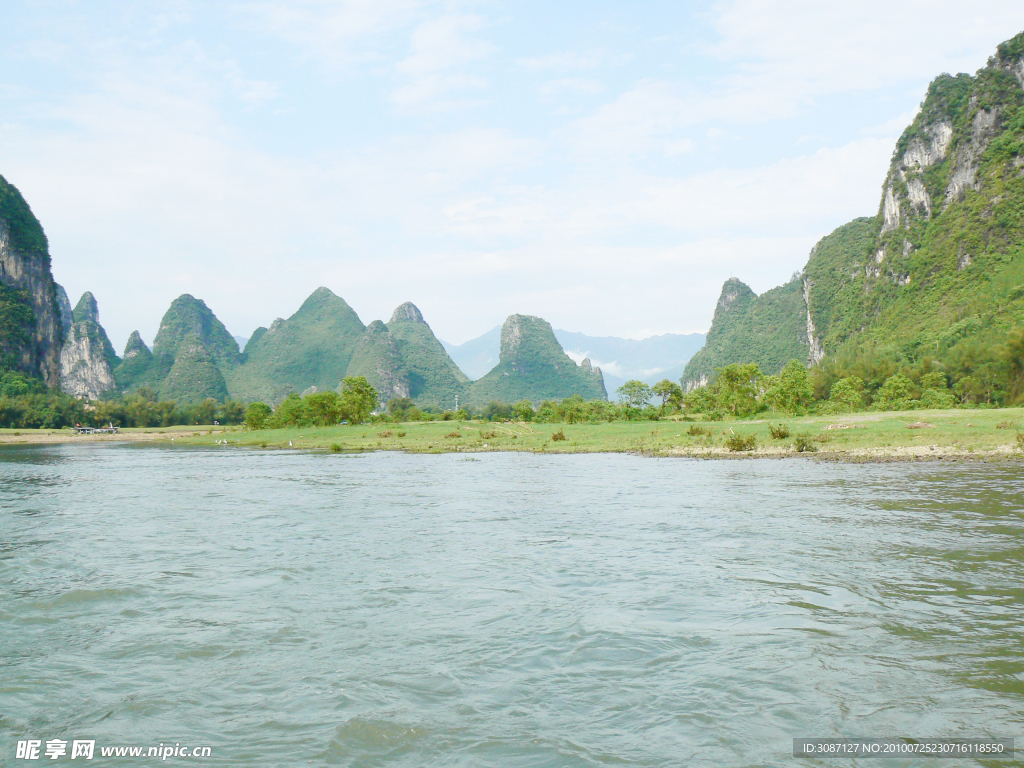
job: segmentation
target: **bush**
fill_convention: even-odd
[[[687,434],[691,436],[702,436],[710,434],[710,430],[699,426],[695,424],[692,424],[687,431]]]
[[[707,413],[706,416],[709,421],[716,422],[720,422],[724,420],[724,415],[723,411],[715,409]]]
[[[794,441],[794,449],[798,452],[816,452],[817,448],[813,443],[813,438],[805,434],[795,436]]]
[[[329,450],[333,453],[338,453],[343,451],[342,446],[337,443],[332,443]]]
[[[769,424],[769,430],[770,434],[773,439],[784,439],[790,436],[790,429],[784,424],[773,425]]]
[[[553,441],[564,441],[568,438],[564,435],[564,431],[565,430],[561,429],[557,432],[552,434],[551,439]]]
[[[753,435],[746,435],[732,434],[724,441],[729,450],[735,452],[742,452],[755,450],[757,446],[756,437]]]
[[[920,400],[920,407],[928,409],[946,409],[955,407],[955,398],[953,393],[946,389],[928,388],[922,394]]]

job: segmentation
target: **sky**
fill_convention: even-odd
[[[929,81],[942,72],[976,72],[1001,42],[1024,30],[1024,2],[730,0],[721,2],[318,0],[71,2],[6,2],[0,32],[0,174],[20,189],[47,232],[55,277],[75,301],[87,289],[97,297],[102,321],[118,351],[135,329],[150,343],[171,300],[185,292],[203,300],[235,335],[292,314],[322,284],[344,298],[365,322],[388,318],[399,303],[414,301],[439,337],[456,344],[480,335],[515,313],[539,315],[565,330],[636,338],[707,330],[724,279],[737,276],[759,293],[784,282],[803,267],[813,243],[856,216],[875,215],[894,142],[916,113]]]

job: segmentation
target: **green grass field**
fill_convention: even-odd
[[[487,423],[462,421],[373,424],[252,431],[240,427],[198,426],[122,430],[121,435],[97,438],[72,436],[68,430],[0,430],[1,443],[40,443],[132,440],[197,445],[352,452],[387,450],[425,453],[515,451],[546,453],[629,452],[651,455],[732,458],[801,455],[840,460],[895,460],[976,458],[983,459],[1024,457],[1024,408],[947,410],[875,413],[869,412],[830,417],[822,416],[713,422],[672,420],[591,424]],[[787,437],[773,438],[769,428],[782,424],[789,430]],[[728,442],[739,443],[753,437],[753,449],[732,450]]]
[[[797,443],[803,443],[806,454],[829,458],[865,459],[1023,456],[1018,439],[1018,429],[1024,430],[1024,408],[990,410],[948,410],[854,414],[838,417],[814,417],[713,422],[659,421],[584,424],[437,422],[285,429],[248,432],[239,428],[181,439],[190,444],[215,444],[226,439],[231,446],[347,451],[390,450],[433,453],[451,452],[522,451],[553,453],[613,452],[718,457],[771,456],[798,454]],[[753,436],[756,447],[752,450],[730,450],[728,440]],[[789,437],[772,438],[769,426],[786,425]],[[707,431],[702,435],[689,435],[690,429]]]

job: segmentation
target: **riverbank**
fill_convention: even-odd
[[[981,410],[935,410],[892,412],[713,422],[671,420],[591,424],[491,423],[450,421],[373,424],[249,431],[240,427],[196,426],[123,430],[117,435],[75,436],[68,430],[0,430],[0,444],[22,443],[125,442],[174,442],[178,444],[344,452],[397,451],[416,453],[468,453],[502,451],[546,453],[593,453],[612,452],[707,458],[776,457],[802,455],[824,459],[858,461],[989,459],[1024,458],[1024,408]],[[750,450],[732,450],[743,440],[752,440]]]

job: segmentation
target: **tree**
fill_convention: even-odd
[[[531,402],[524,399],[515,404],[514,409],[517,416],[520,421],[532,421],[535,415]]]
[[[272,410],[267,404],[260,402],[254,402],[249,404],[246,411],[245,426],[251,430],[261,430],[267,427],[267,423],[272,415]]]
[[[756,397],[758,392],[757,384],[761,374],[759,367],[755,362],[747,364],[733,364],[716,370],[716,379],[715,383],[718,405],[736,416],[744,415],[754,412],[757,407]]]
[[[411,398],[405,397],[393,397],[388,402],[387,406],[389,414],[397,421],[407,421],[406,414],[410,409],[414,408],[414,403]]]
[[[345,406],[342,397],[334,391],[325,391],[307,395],[304,399],[306,417],[316,426],[328,426],[338,424],[344,417]]]
[[[677,402],[681,401],[683,392],[681,388],[678,384],[667,379],[663,379],[655,384],[652,388],[652,394],[661,397],[662,401],[660,410],[663,414],[669,401],[673,399]]]
[[[620,400],[629,408],[641,409],[647,405],[652,395],[652,388],[643,382],[638,380],[629,380],[616,390]]]
[[[910,379],[901,373],[896,373],[888,378],[880,389],[876,392],[873,403],[874,410],[908,410],[912,404],[910,395],[913,384]]]
[[[357,424],[367,420],[378,404],[378,393],[363,375],[353,377],[345,377],[342,381],[342,390],[341,394],[344,405],[344,410],[350,422]]]
[[[960,399],[960,404],[965,404],[969,402],[974,402],[983,395],[985,394],[985,388],[982,382],[973,376],[965,376],[958,381],[954,387],[954,391]]]
[[[304,426],[308,424],[308,418],[306,412],[304,400],[297,394],[292,392],[275,408],[273,421],[275,426],[279,427],[292,426]]]
[[[773,408],[793,414],[803,413],[813,401],[814,388],[810,375],[806,367],[800,361],[793,359],[785,366],[777,377],[772,377],[772,384],[766,389],[765,396]]]
[[[837,381],[832,385],[828,401],[825,406],[825,412],[832,414],[853,412],[863,407],[863,397],[864,381],[857,376],[848,376]]]
[[[197,423],[207,425],[212,425],[214,421],[217,408],[217,401],[213,398],[207,398],[194,407],[194,419]]]

